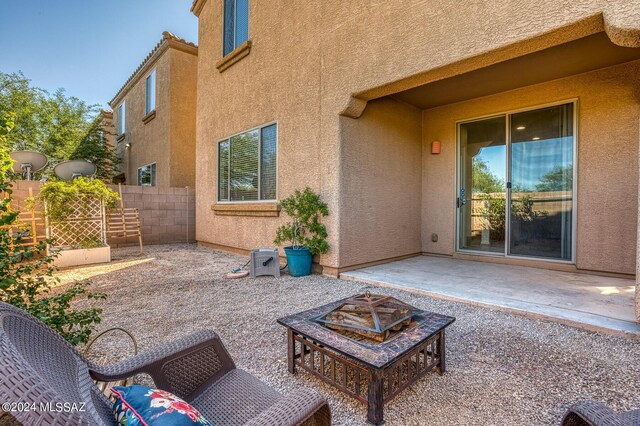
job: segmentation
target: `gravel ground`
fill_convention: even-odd
[[[114,262],[108,265],[63,271],[58,274],[63,281],[90,278],[94,290],[108,293],[108,300],[98,302],[104,309],[102,329],[118,326],[134,331],[142,350],[172,340],[192,330],[210,328],[220,335],[238,366],[254,374],[284,393],[303,386],[316,388],[329,400],[335,425],[365,425],[366,407],[304,372],[292,375],[287,372],[285,328],[276,324],[277,318],[362,292],[366,290],[394,296],[416,307],[456,317],[456,321],[447,331],[447,371],[445,375],[428,374],[385,407],[386,425],[556,425],[569,402],[590,398],[602,401],[617,409],[640,408],[640,341],[583,331],[557,324],[458,303],[438,300],[402,291],[315,275],[301,278],[290,277],[229,280],[222,278],[226,272],[243,264],[247,258],[189,245],[147,246],[143,256],[134,248],[113,250]],[[115,338],[108,343],[114,351],[127,352],[126,340]]]

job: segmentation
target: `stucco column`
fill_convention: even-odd
[[[638,201],[637,234],[636,261],[636,277],[635,300],[635,309],[636,321],[640,323],[640,197]],[[640,147],[640,131],[639,134],[639,140],[638,142]],[[639,130],[640,128],[640,119],[639,121]],[[640,166],[640,157],[639,159],[639,168]],[[639,152],[639,158],[640,156],[640,150]],[[640,185],[639,190],[640,192]]]

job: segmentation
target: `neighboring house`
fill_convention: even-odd
[[[115,134],[115,129],[113,119],[113,112],[110,110],[101,110],[97,118],[99,121],[101,127],[100,136],[101,142],[105,142],[115,150],[116,149]]]
[[[113,109],[116,136],[116,152],[120,153],[122,159],[120,180],[129,185],[176,187],[195,186],[195,118],[198,47],[165,31],[162,39],[149,54],[109,103]]]
[[[199,56],[197,122],[197,241],[214,247],[240,249],[272,246],[276,228],[287,219],[278,212],[277,201],[309,184],[329,203],[330,215],[325,220],[332,249],[318,260],[327,274],[423,253],[571,271],[576,270],[632,276],[636,268],[640,103],[640,9],[636,1],[557,0],[469,2],[411,0],[358,2],[331,0],[315,2],[228,0],[195,0],[192,10],[199,18]]]

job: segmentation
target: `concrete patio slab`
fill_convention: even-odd
[[[534,268],[455,259],[424,255],[347,272],[341,274],[340,279],[360,281],[383,286],[407,289],[438,298],[457,301],[519,313],[527,316],[548,319],[585,329],[631,335],[640,337],[640,326],[635,322],[634,305],[634,280],[575,273],[554,271]]]

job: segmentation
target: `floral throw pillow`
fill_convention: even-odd
[[[168,392],[139,385],[127,386],[129,387],[117,386],[113,387],[112,391],[116,398],[113,408],[114,413],[119,425],[124,426],[188,426],[194,425],[205,426],[212,426],[195,408],[176,396]]]

